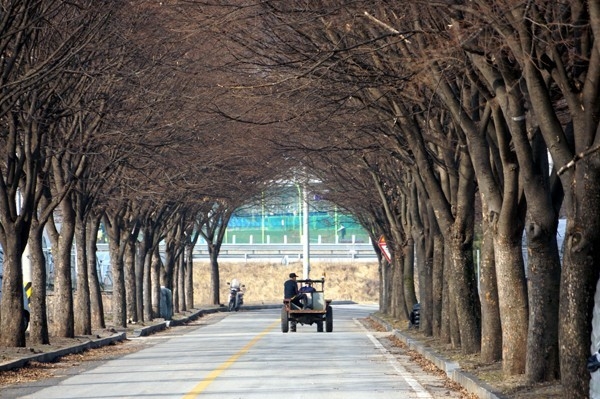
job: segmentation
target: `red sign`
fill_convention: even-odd
[[[391,263],[391,255],[387,246],[387,244],[383,235],[382,235],[379,240],[378,243],[379,248],[381,249],[382,253],[388,262]]]

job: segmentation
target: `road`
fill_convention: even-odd
[[[315,326],[298,326],[298,332],[283,334],[280,329],[280,313],[278,309],[247,311],[228,314],[218,318],[211,325],[170,329],[168,333],[138,339],[151,340],[153,345],[147,345],[141,350],[113,360],[103,362],[95,367],[61,379],[52,379],[28,389],[10,391],[14,397],[51,399],[166,398],[188,399],[199,398],[238,399],[293,398],[330,399],[345,398],[460,398],[459,394],[444,387],[444,381],[436,376],[425,373],[406,356],[390,354],[378,339],[387,334],[367,331],[359,321],[377,309],[373,306],[351,305],[336,305],[334,309],[334,332],[317,334]]]

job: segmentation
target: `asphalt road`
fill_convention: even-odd
[[[368,332],[359,321],[376,310],[375,306],[337,305],[334,309],[333,333],[316,333],[316,326],[299,326],[296,333],[282,333],[280,329],[280,311],[276,309],[245,311],[228,314],[209,325],[200,327],[172,328],[170,333],[141,338],[154,342],[143,349],[116,359],[100,363],[96,366],[61,379],[52,379],[35,386],[13,391],[14,397],[54,399],[59,398],[98,399],[121,398],[217,398],[272,399],[289,398],[333,399],[342,398],[459,398],[459,394],[444,388],[444,381],[437,376],[425,373],[405,355],[390,353],[385,347],[385,333]]]

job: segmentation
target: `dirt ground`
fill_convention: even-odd
[[[222,262],[218,265],[221,285],[220,297],[221,303],[226,303],[228,298],[228,287],[226,283],[236,278],[245,286],[244,303],[249,304],[280,303],[283,295],[283,283],[288,277],[289,273],[294,272],[301,277],[303,273],[303,265],[299,262],[291,263],[287,265],[276,263],[264,263],[252,262],[244,263]],[[378,264],[374,263],[357,262],[349,263],[336,262],[327,263],[311,262],[310,278],[315,279],[325,278],[325,295],[328,299],[341,300],[350,300],[362,303],[378,303],[379,289]],[[195,304],[200,305],[211,303],[210,290],[210,267],[207,263],[195,264],[194,273],[194,296]]]
[[[500,361],[490,364],[482,363],[478,355],[463,355],[459,349],[452,349],[449,345],[442,343],[431,337],[427,337],[416,329],[409,329],[407,322],[393,319],[381,314],[376,314],[377,318],[382,319],[404,334],[417,341],[423,344],[446,359],[458,362],[462,370],[467,371],[494,388],[495,392],[508,399],[560,399],[564,397],[564,391],[559,381],[531,384],[528,383],[523,375],[513,376],[505,376],[501,369],[502,365]],[[374,322],[372,329],[380,329],[383,327]]]
[[[522,376],[507,377],[502,374],[500,363],[488,364],[481,363],[477,356],[463,356],[460,352],[421,334],[416,329],[409,329],[406,321],[393,320],[379,314],[377,316],[412,338],[421,342],[446,358],[457,361],[463,369],[473,374],[493,387],[507,399],[531,399],[538,398],[557,399],[563,397],[563,390],[558,382],[529,385]],[[221,287],[220,298],[221,303],[226,302],[228,293],[226,282],[234,278],[239,279],[246,287],[245,304],[269,304],[281,302],[283,283],[291,272],[302,275],[302,265],[298,263],[288,265],[272,264],[244,263],[239,264],[224,262],[220,264]],[[357,263],[317,263],[311,265],[311,278],[319,278],[324,275],[326,279],[325,293],[328,299],[338,300],[349,300],[361,303],[378,303],[378,265],[374,263]],[[139,340],[125,340],[124,342],[64,357],[58,362],[46,364],[32,362],[29,366],[19,370],[0,372],[0,389],[4,386],[50,378],[62,369],[74,366],[87,361],[107,359],[141,349]],[[109,337],[117,331],[110,328],[94,331],[92,336],[82,336],[71,339],[51,337],[51,345],[32,345],[28,342],[25,348],[12,348],[0,347],[0,363],[38,353],[44,353],[85,342],[93,338]],[[211,302],[208,287],[210,272],[208,264],[199,264],[195,266],[194,307],[198,309]],[[415,352],[412,356],[428,372],[442,373]],[[133,324],[127,327],[127,336],[132,336],[134,330],[144,325]],[[383,327],[371,321],[367,324],[374,330],[381,330]],[[402,347],[403,343],[398,340],[392,340],[391,345]],[[463,391],[463,399],[476,399]],[[204,323],[203,319],[209,315],[199,319],[198,323]]]

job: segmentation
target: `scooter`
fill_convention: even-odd
[[[243,297],[244,293],[241,289],[245,287],[245,284],[240,286],[238,280],[233,280],[231,284],[229,282],[226,284],[230,285],[230,295],[229,300],[228,311],[239,311],[240,307],[243,303]]]

